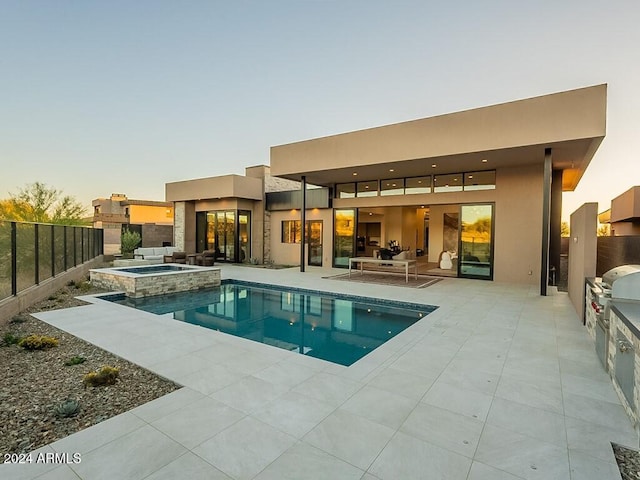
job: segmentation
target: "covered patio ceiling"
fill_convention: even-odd
[[[540,163],[542,169],[545,149],[551,147],[553,170],[563,170],[563,191],[571,191],[575,188],[604,137],[606,129],[606,84],[418,120],[272,147],[271,152],[271,175],[299,181],[305,175],[308,183],[324,186],[340,183],[486,170]]]

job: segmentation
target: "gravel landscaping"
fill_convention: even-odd
[[[25,453],[33,450],[176,390],[179,386],[121,358],[36,319],[29,313],[83,305],[75,296],[100,292],[85,282],[70,285],[24,312],[12,318],[7,325],[0,327],[0,363],[3,373],[0,379],[0,453]],[[84,385],[83,378],[87,373],[97,370],[104,366],[116,367],[119,371],[115,384],[93,387]],[[58,340],[58,346],[32,351],[20,347],[15,341],[33,334],[50,336]],[[79,411],[75,416],[65,417],[56,412],[56,407],[68,399],[79,401]],[[75,362],[83,363],[64,365]]]
[[[48,298],[11,319],[7,325],[0,327],[0,363],[4,374],[0,379],[0,453],[26,453],[176,390],[179,386],[140,367],[34,318],[30,313],[85,305],[76,296],[102,292],[85,282],[71,284]],[[614,444],[613,449],[623,480],[640,480],[640,452]],[[115,384],[95,387],[84,386],[83,376],[104,366],[116,367],[120,372]],[[58,340],[58,346],[30,351],[19,346],[15,340],[36,334],[52,337]],[[68,399],[77,400],[80,406],[79,411],[75,416],[63,417],[55,409]]]

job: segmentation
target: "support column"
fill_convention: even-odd
[[[301,178],[301,230],[300,253],[300,271],[305,273],[305,254],[306,226],[306,176],[303,175]]]
[[[550,235],[551,201],[552,162],[552,150],[546,147],[544,157],[543,190],[542,234],[542,253],[540,279],[540,294],[546,296],[548,291],[549,271],[549,257]]]
[[[562,213],[562,170],[552,170],[551,197],[550,237],[549,258],[550,271],[555,271],[555,284],[551,275],[551,285],[557,285],[562,272],[560,271],[561,267],[561,235]]]

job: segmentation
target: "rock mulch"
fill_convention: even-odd
[[[640,479],[640,453],[636,450],[630,449],[614,443],[612,443],[614,454],[621,474],[622,480],[636,480]]]
[[[85,304],[74,296],[99,292],[86,282],[71,284],[42,302],[14,317],[5,325],[0,327],[0,363],[3,373],[0,379],[0,454],[13,453],[26,453],[176,390],[179,386],[119,357],[36,319],[30,313],[47,310],[77,306]],[[83,377],[86,373],[97,370],[106,365],[119,368],[119,377],[114,385],[84,388]],[[28,351],[13,343],[11,337],[25,337],[32,334],[55,337],[59,342],[58,346],[42,350]],[[56,414],[56,406],[68,399],[74,399],[80,402],[80,412],[73,417],[63,418]],[[68,366],[64,364],[74,357],[81,357],[85,359],[84,363]]]

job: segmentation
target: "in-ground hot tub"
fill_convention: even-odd
[[[101,288],[125,292],[127,296],[135,298],[167,294],[168,293],[203,289],[220,285],[220,268],[169,264],[130,267],[124,267],[97,269],[90,269],[90,278],[92,283]]]

